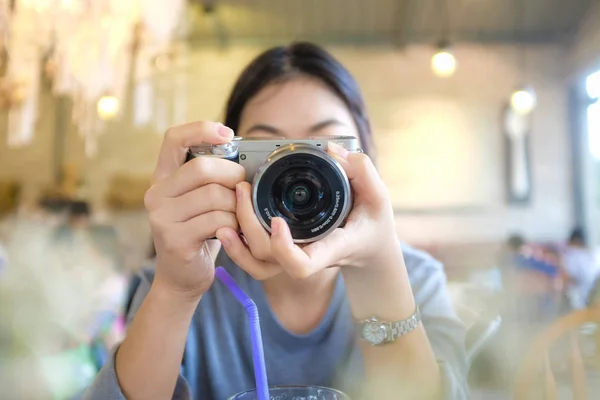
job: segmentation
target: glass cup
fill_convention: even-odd
[[[351,400],[349,396],[337,390],[324,387],[312,386],[275,386],[269,388],[270,398],[272,400]],[[228,400],[257,400],[256,390],[249,390],[235,395],[229,398]]]

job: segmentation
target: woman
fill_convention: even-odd
[[[568,300],[571,309],[581,309],[586,308],[589,303],[590,297],[598,278],[600,275],[600,267],[592,250],[589,249],[583,229],[575,228],[571,234],[567,245],[562,254],[562,272],[565,283],[565,295]]]
[[[271,236],[262,228],[253,211],[250,185],[245,182],[242,166],[219,158],[199,158],[184,164],[187,147],[201,143],[226,144],[234,135],[297,138],[319,135],[356,135],[366,153],[373,151],[368,119],[358,87],[348,72],[327,51],[305,42],[269,50],[254,60],[239,77],[227,105],[225,125],[209,122],[191,123],[168,130],[159,156],[152,186],[145,199],[157,252],[155,274],[146,274],[135,298],[131,326],[113,361],[100,372],[87,398],[170,399],[221,399],[254,387],[250,347],[245,311],[221,284],[213,284],[215,265],[223,265],[259,306],[270,385],[303,384],[333,386],[360,398],[359,390],[369,391],[365,398],[466,398],[466,368],[463,326],[454,313],[446,288],[442,266],[425,254],[398,244],[390,198],[368,155],[351,153],[331,144],[328,152],[339,161],[349,177],[355,196],[354,207],[344,228],[339,228],[321,240],[301,248],[293,244],[288,226],[279,218],[273,218]],[[418,303],[422,320],[415,329],[384,345],[371,345],[359,338],[356,322],[373,316],[396,323],[414,317]],[[238,235],[238,227],[244,233],[245,242]]]

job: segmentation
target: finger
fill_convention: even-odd
[[[348,232],[351,230],[346,228],[338,228],[334,230],[328,235],[322,239],[311,243],[302,248],[303,252],[307,255],[311,263],[317,265],[319,269],[327,268],[340,264],[348,264],[347,259],[353,249],[357,248],[356,244],[351,242]]]
[[[168,253],[175,253],[188,260],[195,258],[200,250],[199,246],[209,238],[214,237],[217,230],[226,227],[235,230],[237,229],[237,220],[234,213],[219,211],[214,211],[196,217],[189,221],[182,223],[165,223],[160,220],[156,220],[150,214],[150,223],[155,243],[160,243],[162,249]]]
[[[234,189],[236,184],[245,179],[245,169],[240,165],[234,162],[228,160],[215,157],[197,157],[184,164],[172,175],[170,179],[160,182],[158,186],[162,196],[167,197],[177,197],[205,185],[212,183],[218,184],[230,189]]]
[[[251,195],[252,188],[250,184],[246,182],[241,182],[236,186],[237,204],[236,213],[241,229],[248,244],[250,251],[254,257],[260,260],[274,261],[271,256],[270,245],[270,236],[258,219],[254,210]]]
[[[363,153],[350,152],[342,147],[333,142],[328,142],[328,153],[334,157],[339,162],[346,174],[357,197],[361,197],[368,202],[373,204],[382,205],[387,202],[389,197],[386,186],[380,177],[374,165],[368,156]]]
[[[249,249],[242,241],[236,231],[228,228],[222,228],[217,231],[216,236],[219,239],[228,255],[236,264],[250,275],[257,280],[265,280],[273,277],[282,272],[282,268],[277,264],[257,259],[253,256]]]
[[[185,161],[187,151],[190,146],[199,145],[203,143],[214,144],[222,144],[230,142],[234,135],[232,130],[219,123],[206,121],[201,121],[197,122],[193,122],[171,128],[165,133],[154,174],[154,183],[174,173]]]
[[[235,191],[227,188],[218,184],[213,183],[201,187],[174,198],[168,200],[159,212],[164,220],[175,222],[185,222],[197,216],[213,211],[225,211],[235,213],[236,209],[236,198]]]
[[[305,251],[310,245],[303,249],[293,243],[293,239],[288,226],[282,218],[277,217],[272,219],[271,224],[272,231],[271,240],[271,251],[276,260],[289,275],[296,279],[304,279],[321,270],[330,266],[330,261],[333,256],[327,255],[327,251],[314,252],[310,255]]]
[[[210,238],[214,238],[218,230],[225,227],[237,231],[239,227],[235,213],[223,211],[213,211],[197,216],[188,221],[181,223],[181,228],[178,234],[187,235],[195,240],[195,241],[200,242]]]

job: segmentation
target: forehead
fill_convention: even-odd
[[[344,102],[324,83],[314,78],[300,76],[284,81],[270,84],[265,87],[246,104],[241,117],[239,129],[242,134],[256,125],[270,125],[289,137],[303,136],[309,132],[312,127],[325,121],[334,120],[341,122],[336,129],[345,129],[339,134],[356,135],[357,131],[352,116]]]

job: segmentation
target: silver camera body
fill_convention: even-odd
[[[328,142],[334,142],[350,152],[362,152],[357,138],[352,136],[312,137],[305,139],[267,138],[244,138],[235,136],[230,143],[219,145],[206,145],[194,146],[189,149],[188,160],[197,157],[217,157],[239,163],[246,171],[246,180],[252,184],[252,199],[255,212],[263,227],[271,232],[270,222],[273,217],[281,217],[287,222],[296,243],[306,243],[319,240],[343,224],[352,208],[352,193],[349,181],[341,165],[327,153]]]

